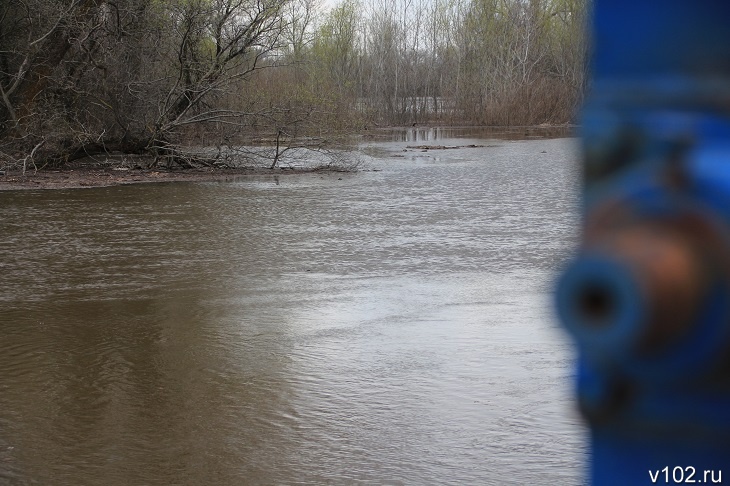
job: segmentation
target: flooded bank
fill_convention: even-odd
[[[484,145],[444,150],[409,149],[410,140],[364,142],[364,171],[352,174],[306,174],[284,177],[244,177],[231,182],[122,186],[79,190],[0,192],[0,233],[5,250],[0,277],[2,352],[0,356],[0,481],[12,484],[351,484],[358,481],[380,484],[582,484],[585,436],[571,402],[572,345],[555,324],[550,306],[551,280],[577,241],[577,171],[574,140],[566,139],[509,141],[467,136],[438,139],[440,145]]]

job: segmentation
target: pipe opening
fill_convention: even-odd
[[[578,314],[582,322],[591,327],[605,327],[610,323],[616,312],[618,304],[613,291],[608,286],[597,283],[591,283],[583,287],[578,293],[576,302]]]

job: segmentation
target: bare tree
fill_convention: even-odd
[[[437,120],[461,123],[513,125],[568,122],[585,90],[584,0],[344,0],[325,14],[318,0],[29,0],[4,0],[0,5],[0,164],[29,167],[60,164],[90,155],[120,152],[148,155],[153,162],[184,166],[220,164],[219,153],[196,149],[194,144],[218,147],[240,145],[247,137],[271,142],[274,166],[289,147],[319,146],[364,124],[363,117],[376,124],[406,124]]]
[[[65,3],[36,0],[11,0],[3,12],[3,34],[13,48],[3,52],[4,66],[2,73],[2,146],[18,149],[36,144],[39,138],[48,141],[36,156],[47,162],[62,162],[89,155],[117,150],[150,154],[176,163],[189,164],[191,159],[180,155],[180,134],[190,127],[216,123],[236,123],[249,114],[216,105],[215,99],[228,90],[236,89],[258,69],[267,64],[262,62],[281,45],[280,36],[287,24],[282,11],[289,0],[171,0],[153,3],[142,0],[69,0]],[[11,19],[25,28],[6,33]],[[27,41],[19,40],[20,30],[29,32]],[[29,1],[45,13],[39,16]]]

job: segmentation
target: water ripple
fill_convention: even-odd
[[[0,193],[0,237],[5,251],[0,266],[0,335],[0,482],[14,484],[348,484],[581,484],[585,438],[571,403],[572,347],[554,325],[549,304],[552,277],[577,242],[575,146],[571,140],[536,140],[430,153],[404,151],[408,142],[377,143],[366,164],[377,171],[352,174],[243,178],[234,183],[178,184],[44,192]]]

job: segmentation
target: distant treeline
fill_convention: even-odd
[[[257,140],[281,144],[320,147],[342,134],[374,126],[422,123],[504,125],[564,124],[572,120],[586,85],[585,0],[345,0],[328,10],[315,0],[4,0],[0,5],[0,166],[64,163],[87,155],[121,152],[147,154],[159,160],[186,165],[210,164],[214,162],[187,149],[194,144],[214,146]]]

